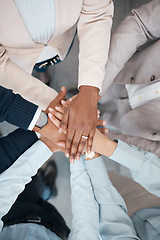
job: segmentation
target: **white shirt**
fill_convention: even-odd
[[[19,12],[28,31],[32,39],[36,42],[38,42],[44,44],[45,46],[39,57],[37,61],[37,63],[51,58],[57,55],[56,51],[51,47],[47,45],[47,43],[54,33],[55,27],[55,7],[54,0],[14,0],[14,1]]]
[[[126,89],[128,93],[129,102],[132,109],[136,109],[135,108],[147,103],[148,102],[155,99],[160,97],[160,81],[157,81],[157,82],[149,84],[135,85],[128,84],[126,85]]]

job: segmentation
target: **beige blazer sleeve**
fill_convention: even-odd
[[[29,74],[29,73],[25,72],[22,68],[17,65],[8,58],[7,52],[4,46],[0,45],[0,85],[13,90],[15,93],[19,93],[26,99],[36,104],[36,105],[40,106],[41,109],[46,109],[50,102],[57,96],[57,92]]]
[[[102,95],[106,91],[117,75],[121,71],[125,64],[137,50],[141,46],[145,44],[148,40],[148,39],[152,40],[156,40],[160,38],[160,0],[154,0],[146,4],[141,6],[140,8],[132,10],[132,13],[124,19],[116,30],[111,39],[111,43],[109,53],[108,61],[106,67],[106,73],[104,81],[103,80]]]
[[[113,11],[114,9],[112,0],[84,0],[83,3],[81,12],[77,27],[78,34],[79,40],[79,74],[78,87],[84,85],[95,86],[101,90],[102,86],[102,83],[104,79],[105,71],[105,67],[108,57],[108,52],[110,41],[110,33],[112,22]]]

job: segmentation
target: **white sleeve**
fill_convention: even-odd
[[[24,190],[26,184],[30,182],[31,181],[31,177],[35,175],[37,171],[52,154],[52,153],[46,145],[40,141],[37,141],[37,142],[19,157],[12,166],[5,171],[1,174],[0,175],[0,232],[4,224],[3,223],[1,219],[8,212],[20,193]]]
[[[38,107],[32,120],[28,128],[28,130],[32,131],[40,115],[42,110]]]
[[[134,227],[131,220],[128,216],[126,206],[122,197],[121,196],[111,183],[106,170],[102,157],[100,157],[92,160],[86,161],[86,167],[92,183],[94,190],[94,194],[97,201],[99,205],[99,230],[101,238],[109,240],[116,239],[130,240],[133,239],[139,239],[136,234]]]
[[[74,164],[70,164],[71,177],[70,178],[71,186],[71,190],[72,212],[73,217],[72,222],[72,229],[69,238],[69,240],[80,240],[84,239],[87,240],[91,239],[94,240],[98,240],[99,238],[99,211],[97,202],[95,200],[93,191],[89,177],[85,168],[84,160],[81,157],[81,159],[77,161],[76,160]]]
[[[147,190],[153,194],[159,197],[160,197],[160,158],[154,154],[146,151],[144,151],[136,147],[123,142],[119,140],[118,143],[117,147],[115,151],[110,157],[113,160],[121,164],[129,169],[131,173],[133,180],[139,183],[140,184]]]

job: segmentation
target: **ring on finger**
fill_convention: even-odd
[[[82,134],[82,138],[86,139],[90,138],[87,136],[83,136]]]

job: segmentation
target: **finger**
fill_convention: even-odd
[[[83,134],[81,135],[81,139],[79,144],[77,153],[76,158],[78,160],[79,160],[81,156],[85,146],[87,142],[87,139],[83,138],[82,136],[86,136],[87,138],[88,134],[88,133],[83,132]]]
[[[66,87],[62,86],[61,89],[61,90],[58,95],[57,98],[59,101],[60,103],[62,99],[63,100],[66,96],[67,90],[66,92]]]
[[[63,117],[63,114],[58,112],[57,111],[54,115],[55,117],[61,121]]]
[[[60,124],[59,133],[61,133],[65,131],[68,125],[68,121],[69,117],[68,110],[65,110]]]
[[[97,110],[97,116],[101,115],[100,114],[100,110],[98,108]]]
[[[66,101],[65,100],[61,100],[61,103],[64,108],[66,105]]]
[[[89,135],[89,137],[87,143],[87,152],[90,153],[91,153],[93,141],[94,136],[95,132],[95,129],[92,129]]]
[[[71,147],[73,136],[74,138],[75,130],[72,128],[70,128],[68,127],[67,133],[65,146],[66,150],[66,157],[70,157]],[[71,162],[71,157],[70,160]]]
[[[60,146],[65,149],[65,142],[58,142],[57,145]]]
[[[81,140],[81,132],[76,131],[74,137],[72,141],[70,153],[70,156],[71,162],[75,161],[75,157],[77,160],[79,160],[79,158],[77,159],[77,157],[78,147]]]
[[[56,127],[59,128],[60,126],[60,120],[59,120],[51,113],[49,113],[48,116],[49,118]]]
[[[106,128],[98,128],[98,129],[102,134],[106,134],[110,131]]]
[[[105,120],[97,120],[97,126],[105,126],[107,124]]]
[[[55,109],[59,112],[63,114],[65,110],[65,108],[64,107],[60,107],[56,106]]]

